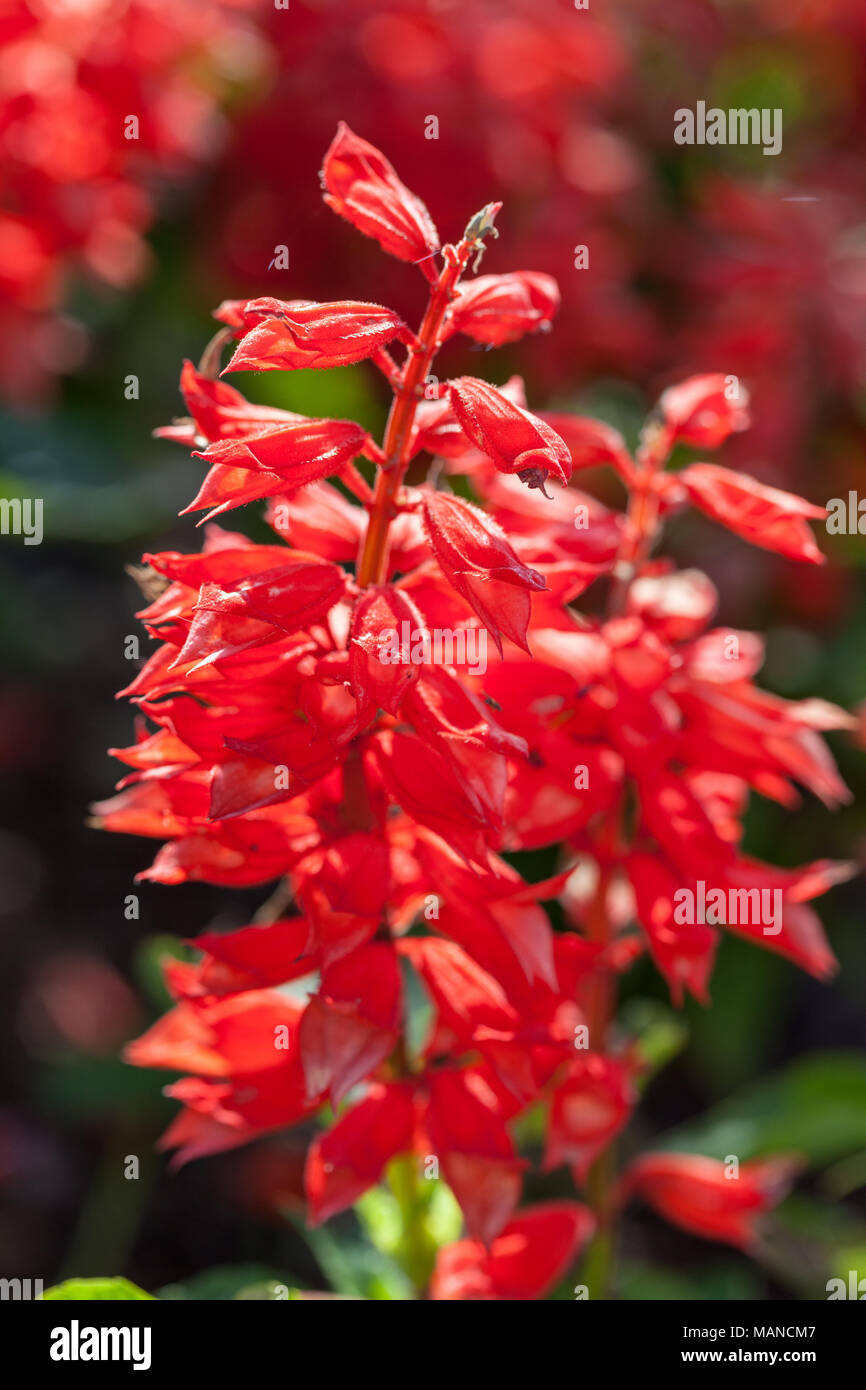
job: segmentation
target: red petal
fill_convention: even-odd
[[[421,666],[411,661],[412,644],[424,628],[424,619],[408,595],[390,586],[366,589],[356,602],[353,614],[349,651],[349,681],[352,692],[362,708],[381,708],[392,714],[396,714],[402,698],[419,677]]]
[[[677,475],[678,481],[684,485],[692,501],[706,513],[752,543],[795,559],[821,564],[825,559],[816,544],[805,518],[821,519],[827,516],[826,508],[814,506],[796,495],[761,484],[749,476],[711,464],[694,464]]]
[[[342,1116],[327,1134],[315,1140],[309,1151],[305,1173],[305,1182],[312,1224],[319,1224],[349,1206],[379,1178],[384,1167],[391,1158],[411,1148],[414,1126],[414,1108],[411,1090],[403,1085],[379,1085],[372,1089],[369,1096]]]
[[[548,328],[560,302],[559,288],[552,276],[535,272],[519,271],[501,275],[481,276],[463,284],[446,320],[445,331],[461,332],[479,342],[495,346],[514,341],[527,332]]]
[[[403,331],[403,321],[394,311],[375,303],[348,301],[327,303],[281,301],[269,298],[247,301],[243,320],[248,330],[224,371],[252,370],[261,371],[313,368],[324,369],[358,362],[369,357]]]
[[[404,261],[418,262],[439,249],[438,233],[423,202],[406,188],[390,163],[378,149],[354,134],[345,123],[340,122],[334,139],[325,156],[321,175],[326,203],[363,233],[375,239],[385,251]]]
[[[566,445],[554,429],[543,420],[510,401],[504,394],[488,383],[471,377],[463,377],[449,383],[449,395],[456,415],[467,437],[486,454],[501,472],[518,474],[532,486],[543,486],[544,480],[549,474],[564,484],[571,475],[571,456]]]

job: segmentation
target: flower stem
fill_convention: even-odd
[[[357,565],[357,580],[359,587],[383,583],[387,573],[389,527],[396,513],[396,500],[408,464],[412,430],[421,390],[439,346],[439,337],[444,317],[473,248],[473,242],[464,240],[457,246],[446,246],[443,251],[444,266],[431,291],[426,311],[415,342],[411,347],[392,402],[383,442],[384,463],[378,469],[373,499],[369,506],[369,522]]]
[[[399,1255],[401,1265],[410,1279],[419,1298],[423,1298],[430,1280],[437,1252],[437,1244],[427,1227],[426,1218],[428,1195],[423,1189],[417,1167],[417,1155],[411,1153],[394,1159],[388,1168],[388,1182],[398,1203],[401,1215],[401,1231]]]
[[[586,1183],[586,1196],[597,1223],[596,1232],[586,1251],[583,1262],[582,1278],[592,1299],[606,1299],[615,1249],[615,1233],[610,1199],[615,1178],[615,1146],[611,1142],[590,1168]],[[587,1019],[592,1051],[605,1052],[611,1022],[616,1012],[616,991],[614,978],[608,970],[597,970],[591,979],[587,1004]],[[602,944],[608,941],[610,934],[607,902],[611,873],[608,864],[600,863],[598,883],[587,913],[587,930],[591,941]]]

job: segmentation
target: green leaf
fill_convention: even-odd
[[[624,1027],[636,1039],[641,1058],[649,1074],[643,1078],[644,1083],[670,1062],[687,1044],[689,1033],[683,1018],[663,1003],[649,998],[636,998],[628,1001],[621,1011],[620,1019]]]
[[[732,1301],[743,1300],[754,1301],[760,1297],[760,1283],[744,1261],[740,1266],[721,1257],[719,1261],[706,1264],[687,1273],[636,1261],[624,1263],[617,1278],[617,1293],[619,1298],[626,1301]]]
[[[187,961],[192,959],[193,953],[187,945],[177,937],[167,934],[145,936],[136,949],[132,964],[133,973],[141,989],[155,1007],[162,1012],[172,1006],[175,1001],[166,987],[162,964],[168,959]]]
[[[849,1270],[866,1272],[866,1224],[853,1209],[834,1203],[826,1203],[800,1193],[793,1193],[766,1224],[765,1235],[759,1247],[759,1257],[779,1283],[793,1290],[801,1297],[811,1300],[827,1298],[827,1279],[835,1277],[847,1278]]]
[[[797,1061],[785,1070],[739,1092],[717,1106],[699,1120],[665,1134],[656,1148],[705,1154],[719,1158],[732,1153],[743,1159],[777,1153],[799,1154],[811,1166],[823,1166],[866,1147],[866,1058],[855,1052],[816,1054]]]
[[[181,1282],[170,1284],[159,1290],[159,1298],[170,1301],[230,1301],[241,1298],[277,1298],[277,1291],[286,1288],[290,1290],[298,1284],[298,1278],[285,1276],[271,1267],[257,1264],[219,1266],[203,1271]],[[263,1289],[271,1289],[271,1294],[262,1293]]]
[[[302,1296],[302,1291],[285,1283],[272,1279],[245,1285],[234,1296],[235,1301],[295,1301]]]
[[[42,1296],[43,1300],[90,1301],[96,1300],[117,1301],[156,1301],[155,1297],[122,1276],[81,1279],[70,1279],[45,1291]]]
[[[287,1217],[307,1242],[333,1293],[348,1298],[393,1301],[411,1300],[413,1293],[410,1282],[390,1256],[357,1235],[347,1234],[338,1226],[336,1231],[323,1227],[309,1227],[293,1212],[285,1212]]]

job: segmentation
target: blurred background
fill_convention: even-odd
[[[152,1146],[175,1108],[159,1094],[169,1077],[124,1066],[118,1050],[166,1006],[158,960],[207,926],[247,923],[267,892],[132,884],[154,845],[87,828],[87,803],[109,794],[118,772],[104,750],[130,742],[132,711],[112,697],[133,675],[127,649],[140,596],[123,569],[145,550],[198,548],[193,523],[176,515],[197,489],[201,466],[150,432],[182,411],[176,384],[183,357],[197,358],[214,328],[209,313],[223,297],[366,298],[390,304],[414,321],[422,308],[422,279],[355,233],[321,204],[316,173],[339,119],[382,148],[451,240],[487,200],[505,202],[484,270],[541,269],[558,277],[564,302],[553,332],[477,360],[469,349],[449,348],[448,370],[525,376],[531,406],[580,409],[620,426],[631,440],[658,390],[686,374],[736,372],[752,392],[754,428],[729,443],[720,461],[821,503],[866,488],[866,13],[861,0],[636,0],[579,9],[569,0],[295,0],[284,9],[268,0],[0,0],[0,437],[0,496],[44,499],[44,540],[0,535],[0,1075],[0,1274],[45,1279],[119,1272],[170,1297],[254,1297],[267,1280],[376,1291],[392,1277],[352,1214],[312,1237],[299,1229],[303,1131],[169,1173]],[[861,878],[819,902],[842,969],[822,986],[776,958],[726,938],[713,980],[713,1008],[673,1014],[653,970],[641,964],[628,980],[626,1010],[671,1062],[647,1088],[629,1146],[675,1134],[679,1146],[716,1153],[802,1152],[810,1172],[783,1209],[763,1264],[673,1231],[640,1211],[625,1229],[619,1295],[626,1298],[815,1298],[829,1275],[866,1268],[866,959]],[[807,572],[691,517],[671,531],[676,558],[705,567],[720,589],[722,622],[767,633],[766,687],[793,699],[816,694],[855,709],[866,697],[866,538],[818,534],[829,564]],[[834,816],[810,799],[793,815],[757,800],[750,811],[747,849],[782,865],[826,856],[866,862],[865,737],[830,736],[855,802]],[[378,374],[362,367],[240,381],[256,400],[381,427],[385,404]],[[672,113],[696,104],[783,110],[783,152],[770,158],[757,146],[676,146]],[[531,1198],[566,1191],[558,1174],[532,1182]],[[237,523],[257,538],[265,533],[252,508]],[[125,1156],[139,1156],[140,1178],[122,1179]],[[140,915],[123,910],[134,891]]]

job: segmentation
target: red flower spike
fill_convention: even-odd
[[[708,1157],[660,1153],[641,1157],[627,1169],[623,1181],[623,1196],[639,1195],[671,1223],[693,1234],[747,1249],[757,1240],[759,1219],[781,1202],[787,1193],[798,1167],[796,1160],[780,1158],[742,1163],[735,1172],[722,1162]]]
[[[243,325],[247,330],[224,372],[290,370],[305,368],[323,369],[360,362],[404,332],[405,324],[394,311],[373,303],[345,301],[324,304],[304,301],[284,301],[268,298],[246,301],[243,313]]]
[[[464,1240],[439,1250],[431,1284],[430,1297],[434,1300],[502,1300],[517,1301],[543,1298],[566,1273],[593,1233],[596,1224],[588,1209],[575,1202],[562,1201],[541,1204],[520,1212],[487,1248],[480,1241]]]
[[[385,156],[376,148],[353,133],[342,121],[325,157],[321,173],[325,203],[364,234],[375,239],[386,252],[404,261],[421,262],[439,250],[438,234],[428,211],[423,202],[406,188]]]
[[[703,463],[691,465],[676,475],[676,481],[685,487],[691,501],[708,515],[752,543],[794,559],[823,565],[825,558],[816,544],[805,519],[823,519],[828,514],[824,507],[814,506],[798,496],[760,483],[751,477],[716,465]]]
[[[187,363],[181,379],[187,415],[161,434],[198,449],[210,467],[193,509],[227,510],[261,497],[282,544],[260,545],[211,525],[200,553],[147,555],[140,618],[157,645],[127,687],[140,712],[116,795],[94,808],[98,826],[163,842],[142,881],[278,887],[264,915],[291,901],[298,916],[199,937],[200,959],[168,962],[164,975],[178,1003],[129,1049],[131,1060],[190,1072],[168,1090],[183,1108],[160,1143],[182,1161],[235,1147],[361,1095],[309,1150],[305,1179],[314,1221],[351,1206],[397,1155],[436,1157],[464,1212],[471,1238],[440,1252],[431,1292],[436,1299],[543,1297],[591,1233],[591,1217],[572,1202],[515,1213],[523,1167],[509,1131],[533,1106],[547,1110],[546,1166],[569,1165],[578,1184],[631,1116],[641,1052],[619,1039],[615,979],[648,952],[674,996],[708,994],[718,925],[824,978],[835,962],[810,901],[849,873],[828,860],[785,870],[747,858],[740,845],[751,790],[793,807],[803,786],[832,808],[850,798],[820,733],[853,727],[846,713],[820,700],[788,701],[754,687],[764,645],[750,633],[712,627],[717,591],[700,571],[678,571],[657,545],[663,525],[690,500],[761,546],[815,560],[807,519],[824,514],[798,498],[704,463],[667,475],[662,464],[677,442],[712,447],[746,423],[744,394],[732,402],[725,377],[699,377],[666,391],[633,463],[617,431],[577,415],[530,415],[519,376],[499,389],[471,377],[440,385],[433,364],[439,344],[458,330],[492,346],[549,323],[558,295],[549,277],[523,272],[463,281],[500,204],[488,204],[433,269],[436,238],[426,212],[379,153],[342,127],[325,163],[327,200],[399,257],[419,261],[432,284],[417,336],[377,303],[231,300],[203,361],[211,372],[227,338],[243,339],[230,366],[292,369],[373,359],[395,395],[381,447],[350,421],[317,420],[259,405]],[[632,1191],[688,1230],[751,1248],[758,1220],[790,1175],[785,1164],[746,1164],[734,1185],[712,1160],[653,1154],[592,1187],[597,1217],[608,1220]],[[618,512],[573,488],[542,499],[525,487],[603,465],[617,471],[630,498]],[[497,851],[555,851],[566,868],[540,883],[527,884]],[[402,997],[403,969],[432,999],[432,1027],[419,1050]],[[426,450],[443,473],[468,476],[477,505],[417,480]],[[581,617],[571,602],[600,576],[613,581]],[[352,463],[361,452],[377,470],[371,487]],[[546,900],[561,899],[564,917],[554,932]],[[392,337],[409,351],[399,366],[386,348]],[[487,665],[483,623],[500,648]]]
[[[503,635],[528,651],[526,635],[530,614],[529,590],[542,590],[547,586],[544,577],[521,561],[503,531],[492,518],[458,497],[445,493],[424,493],[423,512],[426,530],[438,562],[447,579],[476,612],[491,633],[500,651]]]
[[[515,474],[529,486],[544,489],[545,479],[550,476],[562,483],[567,482],[571,472],[571,456],[565,443],[552,427],[539,417],[516,405],[489,383],[469,376],[449,382],[449,396],[456,416],[467,437],[485,454],[500,472]]]
[[[528,332],[547,329],[560,304],[559,288],[553,277],[539,272],[520,271],[502,275],[479,276],[462,287],[450,309],[444,328],[445,334],[459,332],[487,345],[498,346],[515,341]]]

